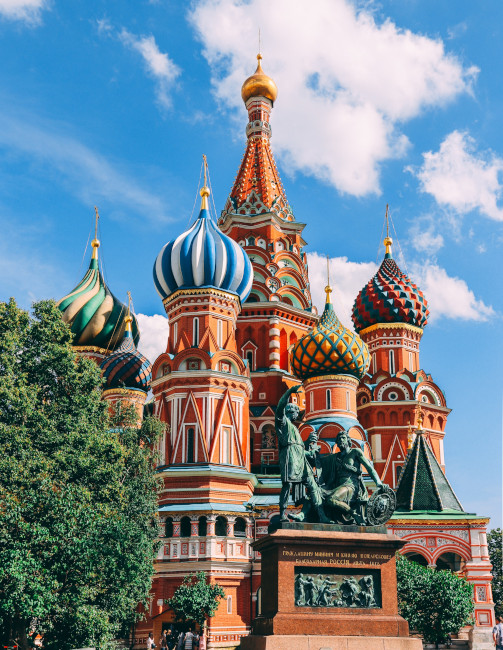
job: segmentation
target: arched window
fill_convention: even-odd
[[[412,552],[410,553],[405,553],[404,556],[407,560],[415,562],[420,565],[423,566],[427,566],[428,562],[426,558],[422,555],[418,553]]]
[[[173,519],[172,517],[168,517],[165,522],[165,537],[169,538],[173,537]]]
[[[206,516],[201,516],[198,521],[198,534],[201,538],[202,537],[207,535],[207,520]]]
[[[377,366],[376,357],[376,353],[372,353],[372,372],[375,373],[377,372]]]
[[[396,412],[394,411],[390,413],[390,423],[392,426],[396,426],[398,423],[398,416]]]
[[[255,370],[254,366],[254,362],[253,357],[254,359],[253,351],[250,350],[246,352],[246,359],[247,359],[250,370],[250,371]]]
[[[189,517],[188,516],[184,516],[181,520],[180,525],[180,536],[183,537],[190,537],[191,535],[191,521]]]
[[[194,428],[190,427],[187,431],[187,456],[186,463],[194,463]]]
[[[326,409],[329,410],[331,409],[331,392],[328,388],[326,391]]]
[[[215,532],[216,536],[225,537],[227,534],[227,522],[226,518],[222,516],[218,516],[216,520],[215,527]]]
[[[237,537],[246,537],[246,524],[245,520],[241,517],[237,517],[235,521],[234,526],[234,536]]]
[[[377,417],[377,424],[380,425],[384,425],[385,418],[384,417],[384,413],[382,412],[378,412]]]
[[[233,596],[229,595],[227,597],[227,614],[232,614],[232,597]]]
[[[408,425],[410,422],[410,414],[408,411],[404,411],[403,414],[403,423],[404,425]]]
[[[247,239],[247,243],[249,246],[253,246],[255,244],[255,240],[254,237],[250,237]]]
[[[349,411],[350,411],[350,395],[349,391],[346,391],[346,410]]]
[[[219,319],[217,322],[217,343],[218,347],[222,348],[223,346],[223,321]]]
[[[173,324],[173,344],[176,345],[178,338],[178,322],[177,322]]]
[[[246,302],[260,302],[260,301],[259,297],[255,294],[250,294]]]
[[[195,317],[193,320],[193,345],[194,347],[199,345],[199,318]]]
[[[412,373],[414,370],[413,357],[413,353],[409,351],[409,369]]]
[[[395,365],[394,350],[389,350],[389,372],[391,375],[395,374]]]
[[[441,555],[437,558],[436,565],[436,570],[449,570],[453,572],[457,572],[461,571],[464,566],[464,561],[462,557],[458,554],[453,552],[448,552]]]

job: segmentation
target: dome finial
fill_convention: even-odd
[[[132,327],[131,322],[132,324],[133,319],[131,315],[131,304],[132,300],[131,293],[130,291],[127,292],[128,298],[128,302],[127,315],[125,319],[125,332],[129,332],[132,333]]]
[[[326,299],[326,304],[331,304],[331,299],[330,294],[332,293],[332,289],[330,285],[330,275],[329,262],[329,258],[328,253],[326,257],[327,261],[327,286],[325,287]]]
[[[262,55],[259,51],[257,55],[257,67],[255,73],[246,79],[242,86],[241,92],[242,98],[245,103],[252,97],[264,97],[270,101],[273,104],[277,97],[278,91],[275,83],[269,76],[265,74],[261,66]]]
[[[92,259],[98,259],[98,249],[100,245],[100,242],[97,237],[98,229],[98,225],[99,215],[97,206],[94,206],[95,212],[95,237],[91,243],[93,250],[92,255]]]
[[[201,210],[208,210],[208,197],[210,193],[209,187],[207,185],[207,168],[208,168],[206,155],[203,154],[204,183],[200,191],[200,194],[202,198],[201,205]]]
[[[385,246],[385,257],[392,257],[392,253],[391,248],[393,241],[389,234],[389,217],[388,212],[389,206],[387,203],[386,208],[385,218],[386,224],[386,237],[383,242]]]

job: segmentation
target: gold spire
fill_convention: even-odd
[[[327,262],[327,286],[325,287],[326,299],[326,304],[330,304],[331,303],[331,299],[330,295],[332,291],[330,284],[330,278],[329,261],[329,257],[328,255],[326,256]]]
[[[407,439],[408,445],[407,449],[409,450],[412,448],[413,444],[413,439],[414,441],[412,426],[409,424],[408,430],[408,434]]]
[[[417,422],[418,420],[417,429],[418,431],[422,431],[423,419],[423,413],[420,405],[418,403],[418,405],[416,409],[417,413]]]
[[[208,210],[208,196],[210,195],[210,191],[207,185],[207,160],[206,155],[203,154],[204,181],[203,186],[200,191],[200,194],[202,198],[201,205],[201,210],[205,209]]]
[[[243,101],[246,103],[251,97],[256,97],[261,96],[269,99],[272,103],[276,100],[278,92],[276,84],[269,76],[265,74],[261,66],[262,55],[259,51],[257,58],[258,63],[255,73],[246,79],[242,86],[241,92]]]
[[[98,209],[95,205],[94,210],[95,208],[95,237],[91,243],[93,250],[92,255],[92,259],[98,259],[98,249],[100,245],[100,242],[97,237],[98,229],[98,224],[99,216]]]
[[[131,324],[133,320],[133,319],[131,315],[131,305],[132,299],[130,291],[127,292],[128,298],[128,302],[127,315],[125,318],[125,331],[128,332],[132,333],[132,328]]]
[[[388,209],[389,207],[387,203],[386,208],[385,218],[386,222],[386,237],[383,242],[385,246],[385,254],[391,256],[392,252],[391,248],[393,241],[391,237],[389,235],[389,220]]]

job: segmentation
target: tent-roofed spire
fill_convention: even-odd
[[[423,431],[419,429],[402,471],[397,489],[397,503],[396,512],[427,511],[453,511],[464,512],[463,508],[442,470],[435,456],[426,441]]]

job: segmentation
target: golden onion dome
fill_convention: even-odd
[[[345,327],[337,317],[330,299],[331,288],[327,285],[326,289],[327,297],[324,311],[317,325],[296,343],[292,350],[290,360],[293,373],[301,380],[329,374],[348,374],[360,379],[366,374],[370,363],[370,356],[367,346],[358,335]]]
[[[259,96],[268,98],[273,104],[276,99],[278,92],[275,82],[267,75],[262,71],[261,62],[262,56],[259,52],[257,56],[258,64],[255,73],[246,79],[242,86],[241,92],[242,98],[245,103],[252,97],[257,97]]]

